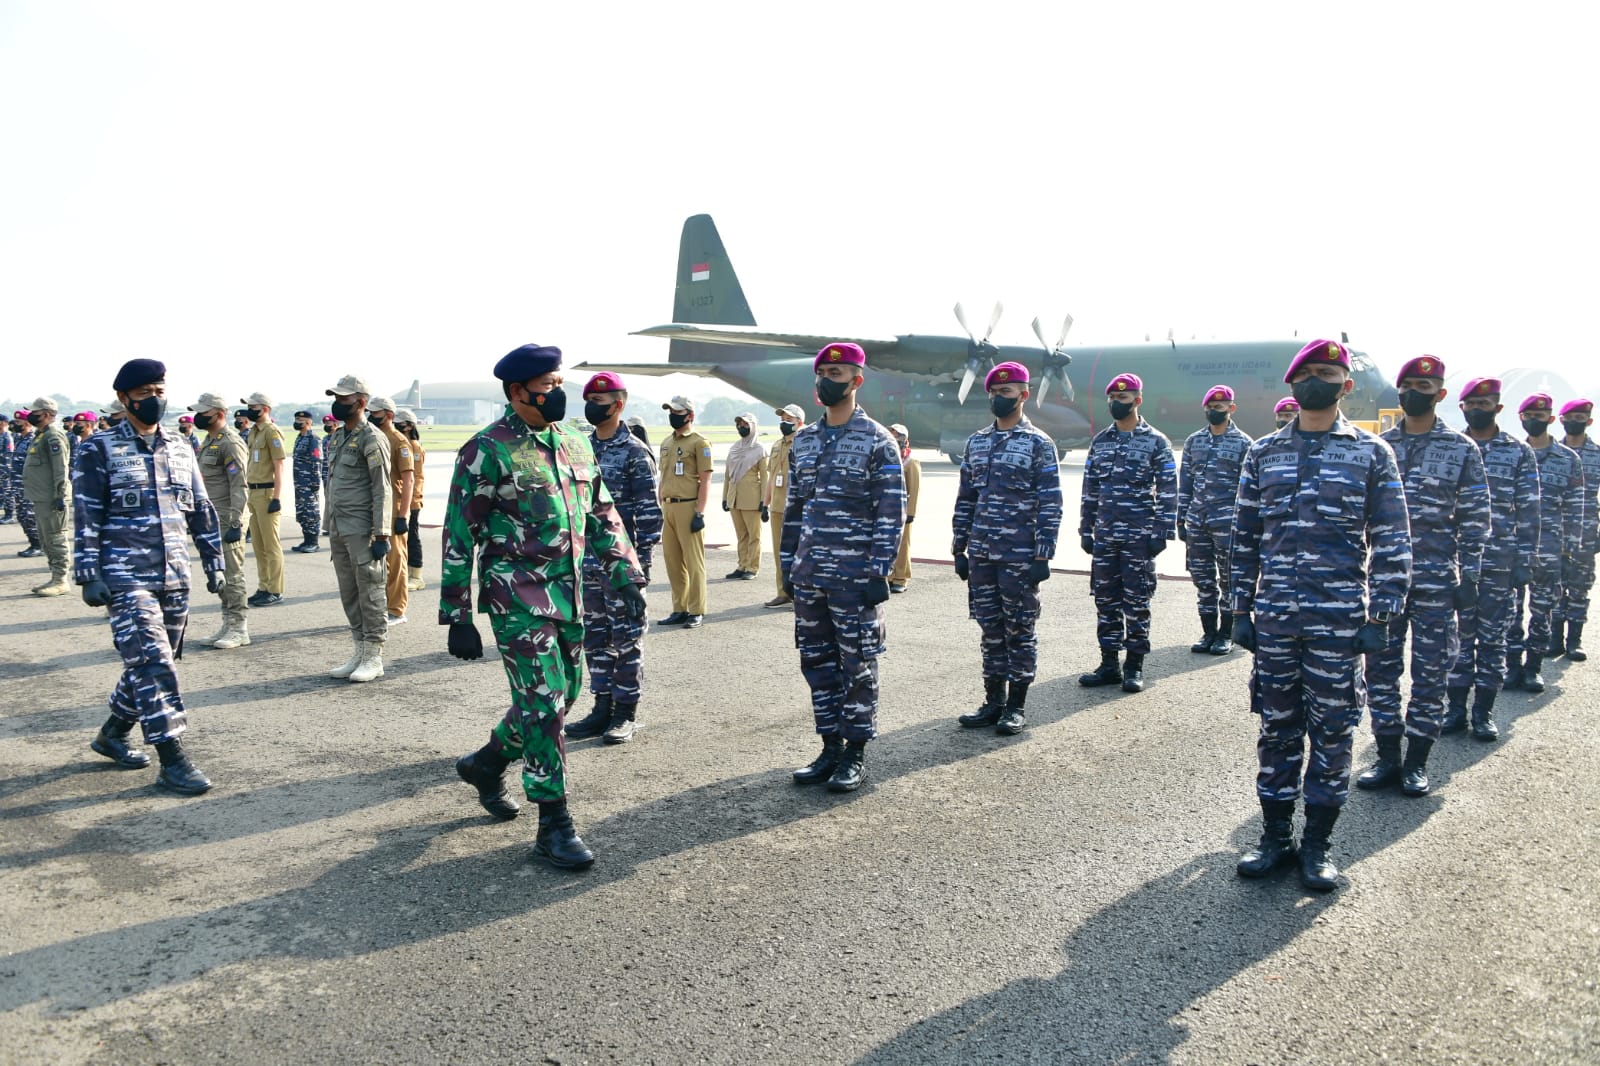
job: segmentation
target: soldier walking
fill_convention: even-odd
[[[1588,431],[1593,422],[1593,402],[1586,399],[1577,399],[1562,406],[1560,416],[1565,434],[1564,444],[1578,454],[1584,473],[1585,489],[1581,544],[1574,558],[1563,565],[1561,594],[1558,602],[1550,647],[1551,657],[1566,656],[1572,663],[1585,661],[1587,656],[1581,645],[1591,590],[1595,581],[1595,559],[1600,546],[1600,462],[1600,445],[1591,439]]]
[[[969,616],[981,626],[984,703],[957,721],[964,728],[994,727],[1001,735],[1017,735],[1025,726],[1026,695],[1036,673],[1037,649],[1036,625],[1040,610],[1039,584],[1048,580],[1064,508],[1055,442],[1023,415],[1030,378],[1025,365],[1004,361],[990,370],[984,381],[994,422],[968,438],[964,449],[953,519],[952,553],[957,577],[968,583]]]
[[[33,595],[52,597],[61,595],[71,589],[67,574],[71,563],[67,526],[71,473],[70,444],[66,433],[56,424],[59,412],[56,401],[41,396],[33,402],[29,418],[37,430],[23,467],[23,489],[32,511],[37,533],[37,543],[42,545],[51,573],[50,581],[32,588]]]
[[[904,526],[904,484],[899,450],[890,432],[858,407],[856,393],[864,381],[866,354],[856,343],[830,343],[814,359],[817,399],[827,410],[824,418],[794,434],[789,463],[789,490],[780,555],[786,590],[794,602],[796,640],[802,672],[811,691],[815,728],[824,745],[818,757],[792,775],[797,784],[825,782],[831,791],[853,791],[865,781],[864,746],[877,735],[878,659],[885,649],[884,602],[889,598],[888,580]]]
[[[766,486],[764,498],[770,517],[772,555],[775,561],[780,557],[782,532],[788,493],[789,459],[793,441],[793,434],[805,425],[805,413],[799,405],[790,404],[774,410],[779,419],[778,426],[780,438],[771,451],[769,459],[769,477]],[[776,595],[762,606],[769,608],[789,606],[793,601],[785,589],[782,566],[774,565]]]
[[[668,411],[672,431],[661,444],[659,464],[663,520],[663,549],[672,598],[672,612],[658,624],[698,628],[703,622],[707,599],[704,547],[704,516],[713,468],[710,444],[692,429],[696,410],[692,399],[678,395],[662,407]]]
[[[246,470],[250,519],[249,534],[258,574],[258,590],[248,599],[251,606],[262,607],[281,603],[284,586],[283,559],[279,531],[285,453],[282,430],[272,421],[272,399],[264,393],[257,392],[241,402],[248,404],[245,415],[249,425],[247,444],[249,462]]]
[[[89,746],[125,770],[148,767],[149,756],[126,741],[136,723],[146,743],[155,746],[160,764],[157,786],[184,795],[199,795],[213,785],[193,764],[180,743],[188,723],[173,661],[181,656],[189,608],[190,564],[186,534],[198,549],[209,592],[220,591],[224,579],[217,518],[199,474],[193,450],[160,426],[166,410],[163,363],[139,358],[123,364],[113,385],[129,416],[121,426],[85,440],[74,478],[75,530],[74,577],[88,606],[109,608],[113,639],[125,667],[109,699],[110,716]]]
[[[362,683],[383,677],[382,651],[387,635],[385,562],[392,550],[390,541],[393,506],[390,447],[387,437],[365,418],[370,392],[365,380],[348,374],[326,393],[333,397],[332,413],[343,422],[328,444],[333,456],[328,485],[324,526],[329,534],[332,560],[353,643],[351,658],[329,672],[331,677]]]
[[[914,521],[920,493],[920,461],[912,457],[908,429],[902,424],[894,424],[890,428],[900,450],[906,493],[906,517],[900,545],[890,577],[890,594],[904,593],[911,578],[911,533],[910,526]]]
[[[446,511],[439,622],[447,625],[450,654],[465,660],[482,658],[482,642],[472,620],[471,581],[475,556],[479,571],[479,612],[488,614],[511,688],[512,704],[483,747],[457,761],[458,775],[478,790],[480,802],[495,818],[513,819],[520,809],[505,793],[502,774],[513,759],[523,761],[522,782],[526,797],[540,808],[534,855],[561,869],[583,869],[595,860],[577,833],[567,807],[562,726],[565,713],[581,692],[584,630],[579,563],[587,549],[593,551],[626,615],[638,622],[644,618],[643,575],[586,436],[565,422],[566,394],[560,387],[560,349],[529,344],[508,353],[493,369],[509,401],[504,416],[469,439],[458,453]]]
[[[1237,408],[1233,389],[1219,384],[1206,391],[1202,404],[1208,426],[1190,435],[1183,444],[1178,491],[1178,536],[1186,545],[1186,566],[1196,588],[1203,637],[1190,647],[1192,652],[1225,655],[1231,651],[1232,611],[1221,607],[1221,588],[1229,579],[1229,556],[1240,467],[1252,439],[1233,423],[1232,417]]]
[[[1156,586],[1156,560],[1174,534],[1177,512],[1177,475],[1169,440],[1141,417],[1142,379],[1127,373],[1114,376],[1105,390],[1113,423],[1093,437],[1084,466],[1079,530],[1082,550],[1092,557],[1092,589],[1098,612],[1097,633],[1102,659],[1097,670],[1079,676],[1080,686],[1093,687],[1118,684],[1128,693],[1143,691],[1143,663],[1150,650],[1150,605]],[[1118,656],[1126,647],[1126,661],[1119,664]]]
[[[1571,567],[1582,551],[1585,486],[1582,463],[1577,453],[1553,439],[1549,430],[1556,416],[1551,396],[1537,392],[1525,399],[1518,412],[1530,447],[1534,450],[1539,469],[1541,510],[1539,544],[1531,581],[1526,588],[1526,602],[1522,588],[1516,590],[1507,642],[1509,668],[1505,687],[1537,694],[1546,690],[1541,665],[1551,646],[1553,616],[1560,597],[1563,567]]]
[[[297,433],[292,454],[292,474],[295,497],[295,518],[302,531],[302,543],[292,546],[291,550],[298,553],[312,553],[320,551],[321,500],[322,474],[324,467],[324,438],[313,430],[313,414],[306,409],[294,413],[294,427]]]
[[[1317,339],[1295,356],[1285,377],[1301,407],[1294,428],[1254,442],[1242,467],[1230,568],[1235,642],[1255,654],[1257,698],[1261,708],[1256,787],[1263,814],[1263,838],[1235,867],[1240,877],[1260,877],[1297,858],[1291,825],[1304,778],[1305,824],[1298,853],[1302,885],[1319,892],[1336,888],[1338,870],[1328,858],[1332,829],[1347,798],[1353,737],[1363,706],[1362,655],[1384,648],[1388,623],[1403,606],[1410,580],[1411,548],[1404,494],[1396,461],[1387,443],[1343,418],[1338,400],[1353,388],[1348,351],[1340,343]]]
[[[228,423],[226,402],[218,392],[206,392],[188,409],[194,413],[194,423],[206,434],[196,460],[208,495],[217,513],[224,570],[221,589],[222,629],[201,643],[221,650],[229,650],[250,644],[247,622],[248,605],[245,592],[243,527],[247,519],[248,491],[246,481],[247,453],[244,441]]]

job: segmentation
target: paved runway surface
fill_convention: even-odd
[[[1242,883],[1231,867],[1260,829],[1252,787],[1255,721],[1245,712],[1246,657],[1195,656],[1191,588],[1161,583],[1145,694],[1100,696],[1074,683],[1096,660],[1087,578],[1059,573],[1045,588],[1040,671],[1023,737],[960,732],[953,721],[979,698],[977,633],[949,567],[919,566],[908,594],[892,598],[880,740],[869,748],[869,785],[847,798],[793,787],[787,774],[815,749],[787,611],[761,610],[769,582],[714,582],[706,627],[650,634],[642,734],[625,747],[572,746],[572,809],[599,862],[587,874],[562,874],[529,861],[535,818],[493,823],[453,774],[454,757],[481,744],[507,699],[499,664],[450,659],[434,619],[437,548],[429,543],[429,587],[391,638],[384,680],[360,686],[325,678],[349,648],[327,554],[288,557],[284,605],[251,613],[252,646],[224,653],[194,645],[179,667],[192,718],[188,749],[218,787],[198,800],[156,794],[153,771],[121,772],[87,750],[118,668],[102,612],[26,594],[42,574],[13,525],[0,527],[0,757],[1,1061],[139,1063],[593,1062],[1580,1063],[1600,1061],[1598,662],[1552,665],[1547,695],[1504,697],[1501,744],[1448,737],[1434,753],[1435,796],[1354,795],[1333,845],[1350,883],[1332,896],[1309,896],[1291,876]],[[949,519],[930,503],[916,527],[933,555]],[[215,600],[201,593],[192,631],[209,635],[220,621]],[[713,576],[733,567],[731,551],[710,558]]]

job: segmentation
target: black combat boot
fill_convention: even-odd
[[[1568,622],[1565,645],[1566,657],[1573,662],[1586,662],[1587,656],[1581,645],[1581,638],[1585,623],[1578,621]]]
[[[30,539],[28,547],[23,550],[16,553],[18,557],[27,558],[37,557],[43,554],[42,547],[38,541]]]
[[[1500,734],[1494,718],[1493,711],[1498,691],[1492,688],[1480,687],[1475,690],[1471,715],[1472,735],[1476,740],[1488,742],[1497,740]]]
[[[180,741],[175,738],[155,744],[161,768],[156,781],[157,786],[184,795],[199,795],[209,790],[213,785],[192,763],[182,749]]]
[[[306,536],[301,545],[297,546],[294,550],[304,553],[315,553],[320,551],[321,547],[318,538],[314,536]]]
[[[1544,693],[1547,684],[1541,674],[1543,655],[1531,652],[1527,653],[1523,669],[1522,686],[1523,690],[1535,694]]]
[[[1519,690],[1523,687],[1524,679],[1524,672],[1520,654],[1514,658],[1510,657],[1508,652],[1507,667],[1503,684],[1503,689],[1513,691]]]
[[[1218,620],[1216,612],[1202,609],[1198,612],[1203,630],[1203,634],[1200,640],[1191,645],[1191,653],[1210,653],[1218,634]]]
[[[507,794],[504,783],[504,774],[510,762],[500,751],[498,741],[491,736],[489,743],[477,751],[461,757],[456,764],[457,771],[462,780],[477,789],[481,806],[496,819],[508,821],[517,817],[521,807]]]
[[[1121,687],[1124,692],[1131,693],[1142,692],[1144,687],[1143,672],[1144,655],[1128,652],[1122,670],[1122,680]]]
[[[1025,715],[1024,711],[1029,682],[1011,682],[1003,713],[996,725],[996,732],[1002,735],[1018,735],[1025,727]]]
[[[103,725],[97,736],[90,744],[91,750],[112,760],[121,769],[141,769],[149,766],[150,758],[144,751],[130,746],[126,740],[133,727],[134,723],[124,721],[112,715]]]
[[[1259,845],[1241,857],[1236,864],[1236,874],[1246,878],[1261,878],[1280,866],[1292,863],[1297,855],[1292,835],[1292,824],[1295,802],[1291,800],[1261,800],[1263,828]]]
[[[1366,790],[1376,790],[1389,787],[1399,782],[1402,776],[1402,735],[1380,735],[1375,738],[1378,751],[1377,759],[1373,765],[1356,778],[1357,787]]]
[[[597,736],[609,728],[613,715],[613,701],[611,695],[596,693],[593,707],[588,715],[576,722],[568,723],[564,728],[564,735],[570,739],[585,739]]]
[[[1547,657],[1553,660],[1561,658],[1565,653],[1565,637],[1564,633],[1565,621],[1561,619],[1552,619],[1552,631],[1547,644]]]
[[[1211,654],[1220,656],[1229,654],[1233,649],[1233,644],[1231,636],[1234,618],[1232,611],[1221,611],[1217,637],[1210,650]]]
[[[794,783],[803,785],[818,783],[828,780],[836,769],[843,753],[844,745],[842,738],[836,735],[823,735],[822,740],[822,751],[810,764],[793,772]]]
[[[603,735],[603,742],[608,745],[624,744],[632,739],[637,730],[636,715],[637,705],[632,703],[614,702],[610,725]]]
[[[847,792],[856,790],[863,784],[865,777],[864,756],[865,740],[853,739],[846,742],[836,768],[827,781],[827,790],[835,792]]]
[[[994,678],[984,677],[985,700],[974,712],[957,717],[959,725],[964,728],[981,728],[994,726],[1004,713],[1006,700],[1006,682],[1004,678]]]
[[[1442,732],[1448,734],[1461,731],[1466,728],[1467,708],[1467,700],[1471,691],[1470,687],[1450,687],[1447,691],[1448,702],[1447,709],[1442,725]]]
[[[1123,677],[1117,649],[1103,649],[1100,666],[1093,672],[1080,675],[1079,684],[1084,687],[1097,687],[1120,684]]]
[[[1307,804],[1305,825],[1299,850],[1301,883],[1308,889],[1325,892],[1337,887],[1338,869],[1327,857],[1332,830],[1341,808]]]
[[[566,801],[539,802],[539,824],[533,854],[561,870],[584,870],[593,864],[594,856],[578,835],[568,812]]]
[[[1426,763],[1434,741],[1413,737],[1407,741],[1402,770],[1401,793],[1409,797],[1420,797],[1428,795],[1431,789],[1429,780],[1426,774]]]

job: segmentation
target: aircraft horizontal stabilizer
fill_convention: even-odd
[[[583,369],[593,372],[612,370],[628,374],[648,376],[662,376],[680,373],[692,376],[709,377],[717,377],[718,364],[683,362],[623,363],[607,361],[584,361],[576,364],[568,369],[575,370]]]
[[[899,341],[845,336],[812,335],[772,332],[753,327],[712,327],[700,325],[672,323],[636,331],[633,335],[724,345],[787,348],[806,353],[815,353],[829,343],[846,342],[859,344],[868,355],[890,353],[897,347]]]

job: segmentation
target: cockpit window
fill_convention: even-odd
[[[1351,362],[1353,370],[1359,370],[1368,371],[1377,369],[1375,363],[1363,352],[1355,351],[1351,351]]]

